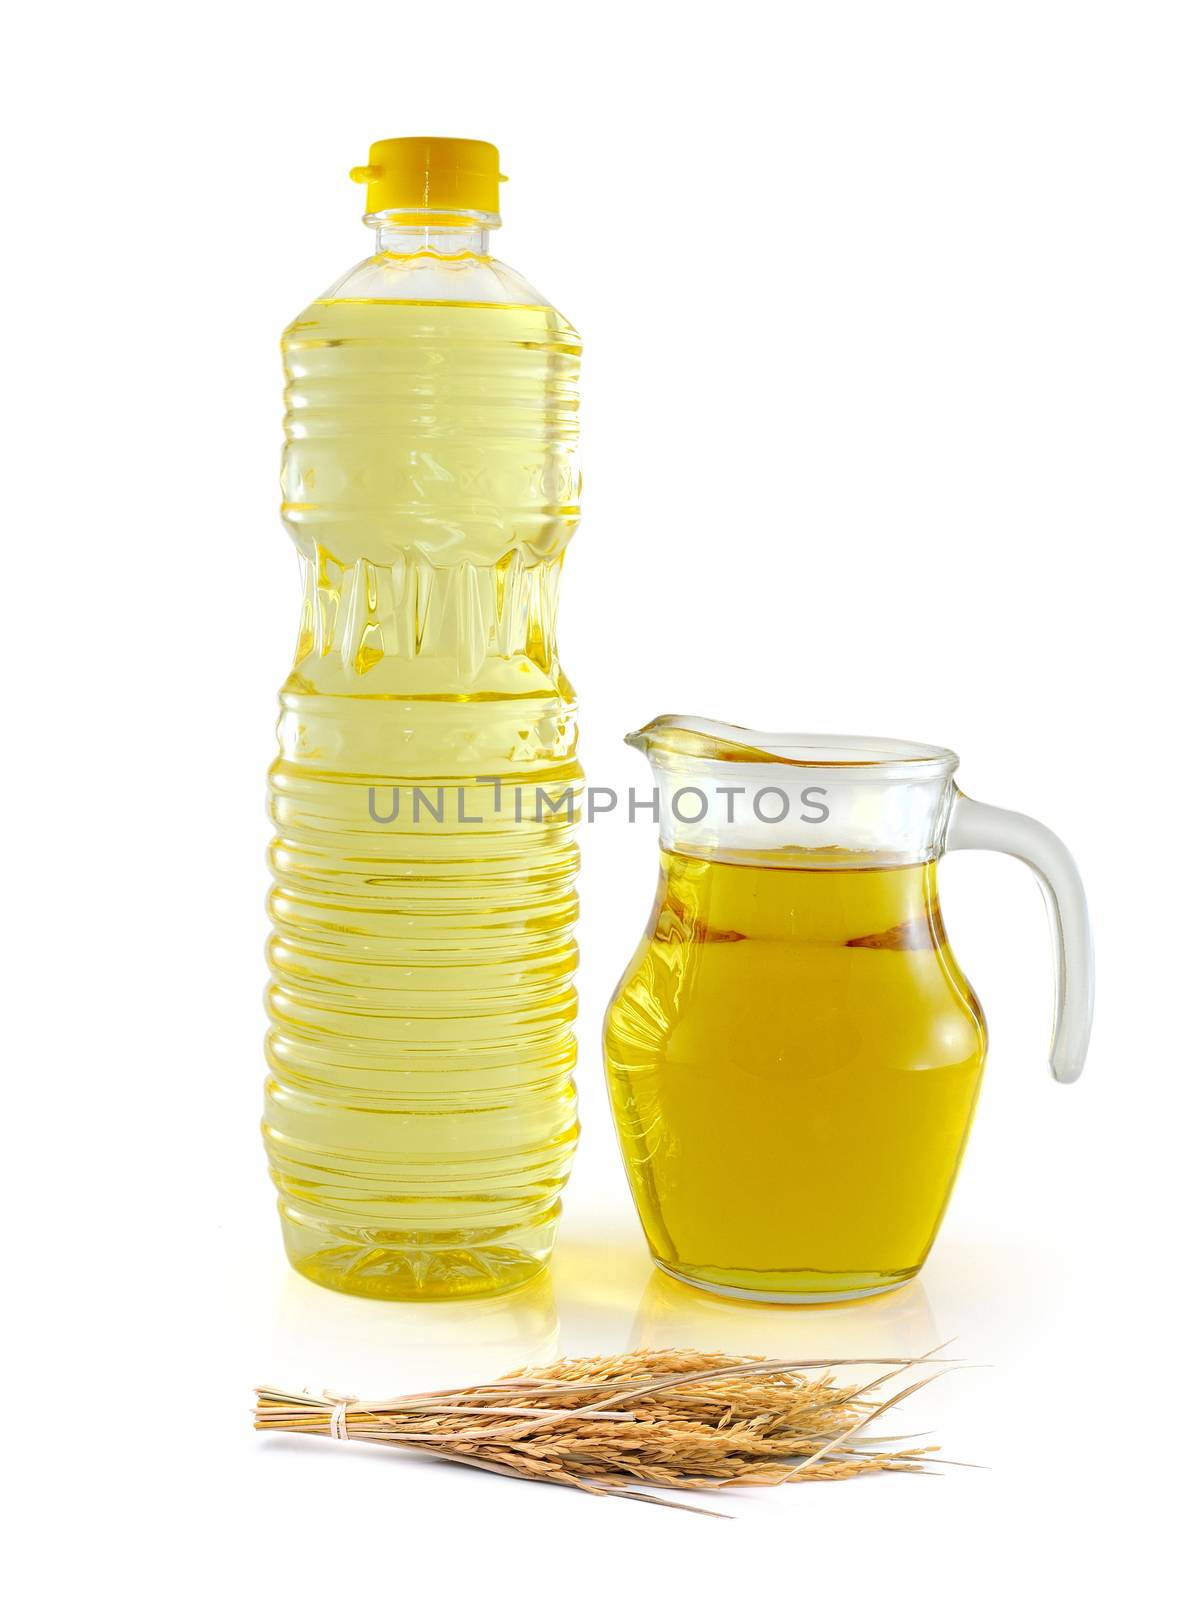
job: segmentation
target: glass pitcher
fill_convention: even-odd
[[[982,1009],[950,950],[937,899],[936,862],[945,849],[997,849],[1029,863],[1050,911],[1057,980],[1051,1068],[1058,1081],[1073,1082],[1084,1064],[1092,1012],[1092,950],[1084,892],[1071,854],[1047,828],[1025,816],[971,801],[954,784],[958,756],[946,749],[891,740],[755,732],[702,719],[666,716],[627,738],[652,763],[662,852],[659,888],[648,929],[610,1004],[604,1029],[608,1085],[626,1170],[654,1259],[663,1270],[690,1285],[737,1297],[796,1302],[857,1298],[889,1289],[915,1276],[929,1252],[954,1182],[975,1107],[987,1045]]]

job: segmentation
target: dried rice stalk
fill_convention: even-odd
[[[902,1448],[904,1436],[873,1438],[861,1430],[939,1374],[913,1380],[885,1397],[883,1391],[908,1370],[935,1357],[801,1362],[730,1357],[691,1350],[642,1350],[622,1355],[563,1360],[547,1367],[523,1369],[491,1383],[362,1404],[352,1397],[300,1395],[257,1389],[256,1429],[305,1433],[395,1446],[497,1473],[672,1506],[681,1504],[646,1492],[641,1486],[700,1490],[851,1477],[875,1471],[922,1471],[934,1446]],[[826,1368],[874,1365],[890,1369],[870,1383],[840,1384]]]

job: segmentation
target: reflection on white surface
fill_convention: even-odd
[[[314,1285],[290,1270],[285,1272],[279,1303],[269,1382],[298,1387],[337,1389],[372,1397],[479,1381],[528,1364],[545,1364],[557,1358],[559,1321],[552,1280],[547,1272],[514,1294],[454,1303],[375,1302],[340,1294]]]
[[[283,1273],[268,1382],[377,1395],[483,1380],[526,1365],[541,1365],[560,1358],[643,1347],[691,1347],[739,1355],[784,1356],[794,1359],[919,1357],[942,1341],[922,1280],[869,1300],[801,1307],[740,1302],[686,1288],[654,1268],[637,1230],[602,1223],[569,1229],[548,1272],[521,1290],[499,1297],[454,1303],[383,1303],[347,1297],[313,1285],[289,1270]]]
[[[883,1295],[862,1301],[800,1307],[725,1300],[689,1289],[654,1268],[642,1296],[634,1326],[632,1344],[640,1346],[686,1346],[733,1354],[809,1360],[841,1358],[893,1358],[922,1355],[940,1343],[926,1291],[918,1280]]]
[[[925,1288],[920,1280],[872,1299],[802,1307],[735,1300],[688,1288],[654,1268],[637,1229],[610,1230],[605,1224],[589,1232],[569,1231],[556,1255],[553,1271],[565,1354],[643,1347],[688,1347],[735,1354],[819,1358],[868,1356],[877,1358],[919,1355],[941,1342]]]

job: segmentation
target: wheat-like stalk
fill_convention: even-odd
[[[646,1492],[646,1488],[713,1490],[732,1485],[773,1485],[796,1481],[844,1479],[876,1471],[922,1471],[936,1446],[904,1446],[904,1436],[873,1437],[865,1431],[881,1415],[929,1382],[937,1372],[894,1388],[895,1380],[936,1356],[805,1362],[730,1357],[691,1350],[640,1350],[626,1354],[572,1359],[515,1372],[491,1383],[362,1403],[354,1398],[257,1389],[256,1429],[304,1433],[399,1447],[497,1473],[673,1506],[681,1504]],[[872,1382],[841,1384],[830,1370],[848,1365],[887,1368]]]

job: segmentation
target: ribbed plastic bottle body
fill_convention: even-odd
[[[311,1279],[350,1292],[381,1298],[447,1297],[506,1289],[534,1274],[549,1256],[577,1129],[572,1080],[579,768],[572,692],[555,656],[555,617],[563,550],[577,523],[577,335],[508,270],[482,256],[445,263],[376,257],[293,322],[282,343],[288,380],[283,514],[302,558],[304,594],[296,661],[281,694],[280,753],[270,775],[274,841],[265,1135],[290,1260]]]

